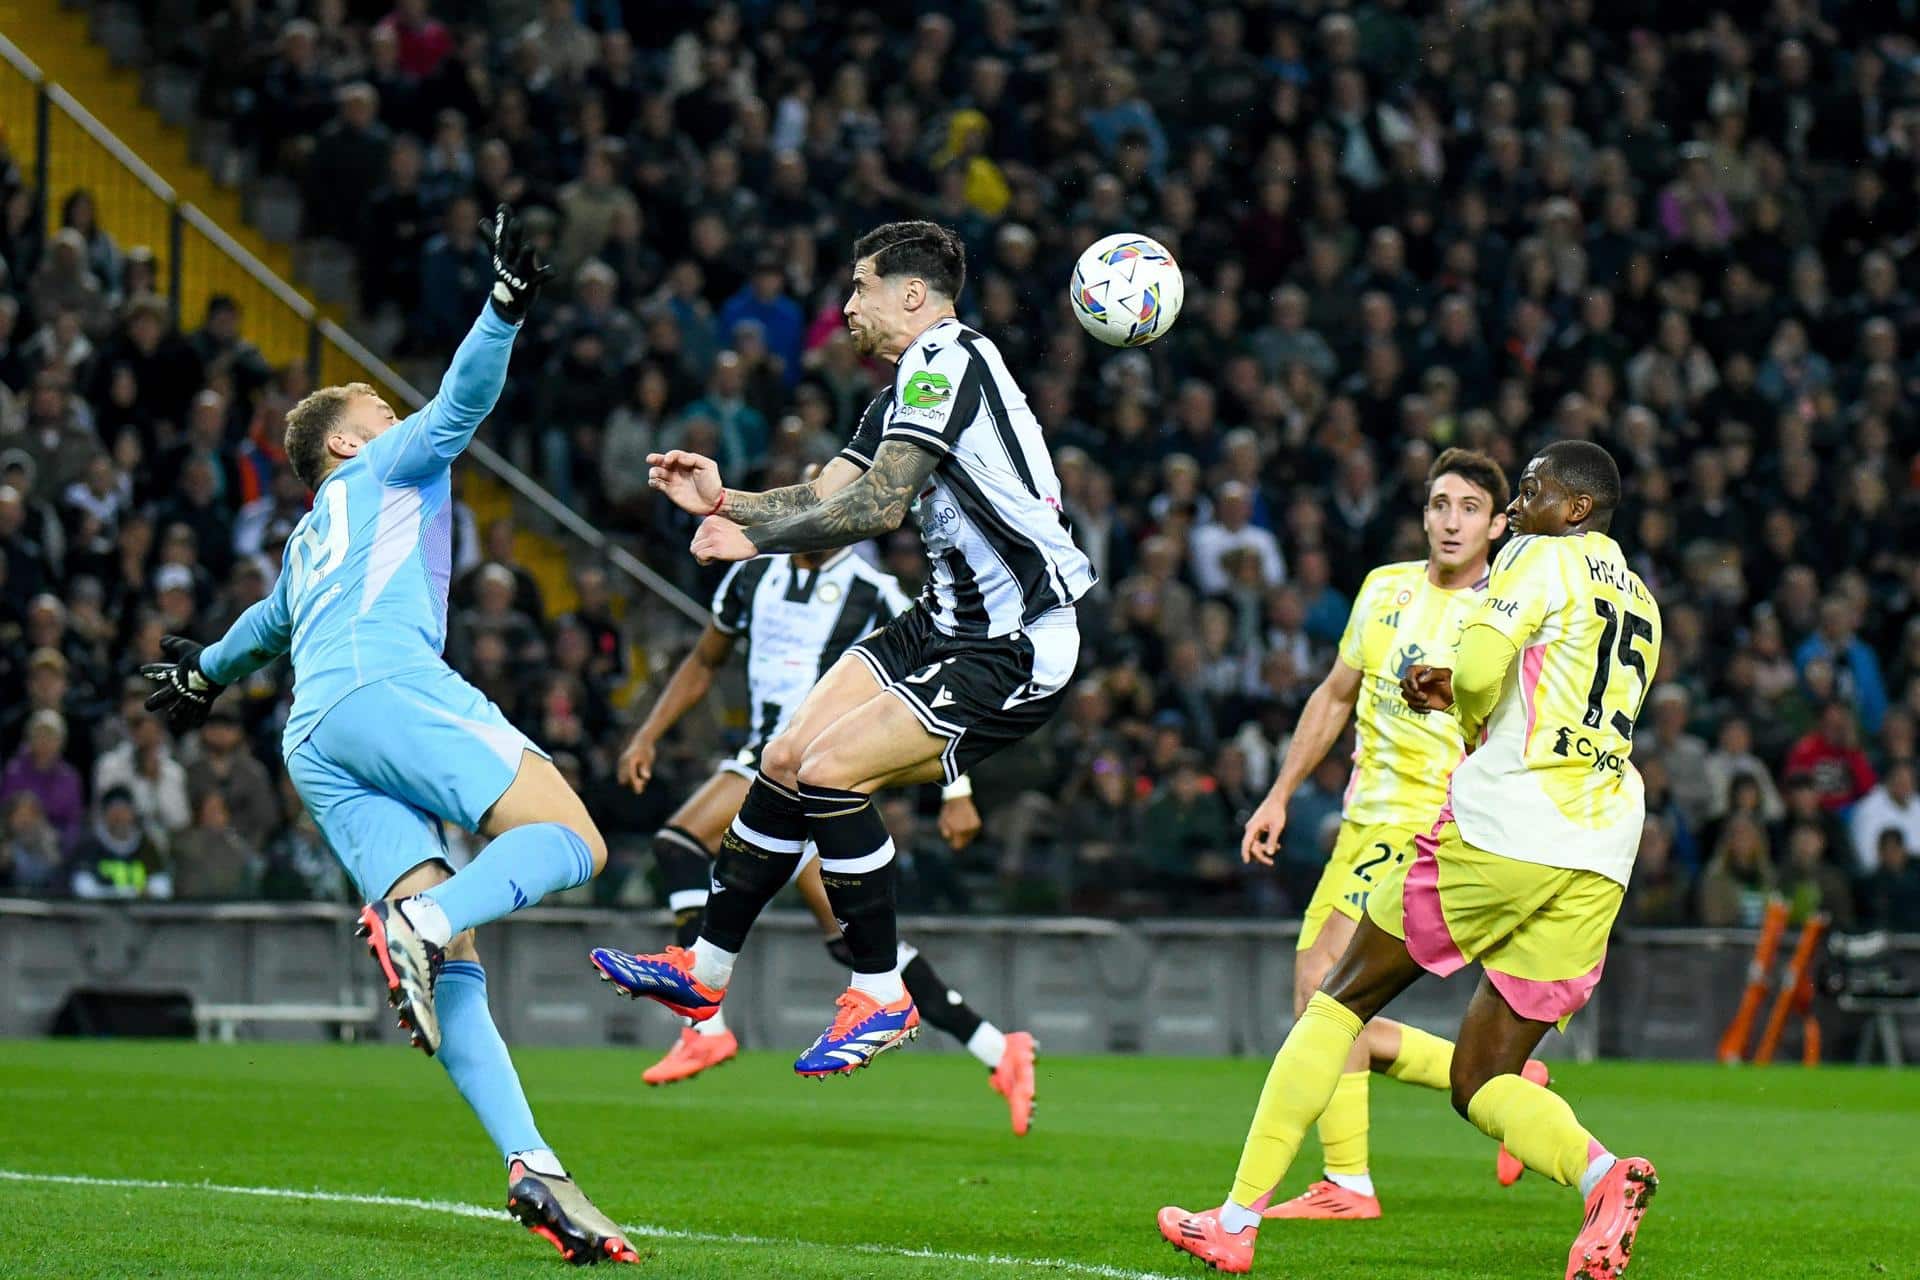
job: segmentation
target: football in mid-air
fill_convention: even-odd
[[[1070,287],[1074,313],[1087,332],[1105,344],[1122,347],[1142,346],[1170,330],[1184,302],[1184,282],[1179,268],[1166,248],[1154,239],[1135,233],[1121,233],[1104,237],[1085,250],[1076,263]]]

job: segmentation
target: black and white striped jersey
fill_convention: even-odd
[[[894,578],[868,564],[850,548],[831,553],[827,563],[814,570],[800,569],[787,554],[764,556],[734,564],[717,588],[712,605],[714,626],[744,642],[751,712],[750,746],[756,748],[782,730],[808,691],[853,643],[913,606]]]
[[[899,359],[893,389],[876,398],[863,415],[860,428],[841,455],[865,469],[884,440],[901,440],[934,452],[941,460],[913,505],[932,571],[920,601],[939,630],[953,636],[1000,637],[1020,630],[1046,613],[1075,603],[1098,580],[1089,560],[1074,542],[1062,510],[1058,480],[1040,425],[993,343],[951,317],[926,329]]]

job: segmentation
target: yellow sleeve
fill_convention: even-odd
[[[1479,626],[1491,628],[1518,649],[1534,633],[1555,605],[1555,597],[1561,591],[1557,557],[1550,538],[1536,535],[1516,538],[1496,556],[1485,597],[1478,611],[1468,619],[1468,628]]]
[[[1480,729],[1496,704],[1507,674],[1518,655],[1518,646],[1498,629],[1477,621],[1463,632],[1455,652],[1452,685],[1454,699],[1453,712],[1469,745],[1478,739]]]
[[[1376,585],[1380,571],[1376,569],[1368,574],[1356,595],[1338,646],[1338,656],[1346,665],[1357,670],[1364,670],[1362,636],[1371,608],[1371,596]]]

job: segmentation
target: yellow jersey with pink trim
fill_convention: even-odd
[[[1448,776],[1464,755],[1460,735],[1448,717],[1416,714],[1402,699],[1399,683],[1412,664],[1445,665],[1466,623],[1477,615],[1487,583],[1485,577],[1470,587],[1447,591],[1429,581],[1426,560],[1391,563],[1372,570],[1360,588],[1339,645],[1339,659],[1361,673],[1355,711],[1353,765],[1343,801],[1343,818],[1351,824],[1390,824],[1425,829],[1445,803]]]
[[[1625,886],[1629,879],[1644,821],[1644,787],[1630,759],[1635,723],[1659,664],[1662,629],[1658,605],[1640,577],[1631,570],[1618,543],[1602,532],[1516,538],[1497,555],[1483,602],[1463,633],[1461,649],[1472,649],[1475,629],[1489,627],[1518,650],[1472,752],[1453,772],[1450,794],[1452,814],[1464,839],[1478,848],[1522,861],[1597,872]]]

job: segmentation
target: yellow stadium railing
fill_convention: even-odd
[[[82,188],[92,195],[100,225],[123,247],[144,246],[154,254],[157,291],[167,299],[177,325],[197,326],[212,298],[225,295],[243,309],[247,336],[274,365],[303,363],[317,385],[363,380],[381,389],[393,404],[411,409],[426,403],[423,394],[317,309],[197,207],[180,199],[174,190],[63,87],[48,83],[36,65],[0,34],[0,143],[30,180],[49,236],[61,226],[64,199]],[[663,577],[607,537],[483,441],[475,439],[466,456],[602,560],[700,625],[707,611]]]

